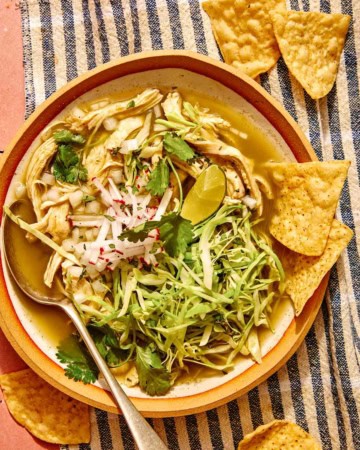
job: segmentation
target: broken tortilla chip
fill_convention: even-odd
[[[285,10],[286,6],[285,0],[212,0],[201,3],[203,8],[210,18],[214,35],[226,63],[231,65],[253,78],[264,72],[268,71],[271,67],[275,65],[280,56],[279,49],[274,35],[273,28],[269,12],[271,10]]]
[[[271,13],[276,38],[282,55],[289,70],[313,99],[318,99],[328,94],[332,88],[337,75],[340,58],[344,45],[350,21],[350,16],[341,14],[329,14],[317,12],[278,11]]]
[[[308,433],[299,426],[291,422],[284,420],[276,420],[265,425],[260,426],[253,432],[245,436],[238,446],[238,450],[276,450],[280,449],[303,450],[321,450],[321,447],[317,441]]]
[[[328,162],[291,163],[272,163],[268,165],[269,171],[275,188],[276,188],[273,214],[270,221],[270,233],[286,247],[298,253],[310,256],[320,256],[324,251],[337,205],[346,176],[350,165],[350,161],[330,161]]]
[[[0,383],[9,411],[16,421],[25,427],[31,434],[40,439],[47,442],[61,444],[77,444],[90,442],[90,425],[89,410],[88,406],[74,399],[59,391],[47,383],[37,375],[30,369],[27,369],[0,376]]]
[[[283,259],[285,273],[286,273],[286,290],[294,304],[296,315],[297,316],[301,313],[305,305],[319,285],[325,275],[335,263],[343,250],[344,250],[350,241],[353,235],[353,231],[345,225],[334,219],[330,231],[326,247],[323,254],[317,257],[301,255],[290,251],[286,252]]]

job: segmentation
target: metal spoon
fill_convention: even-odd
[[[19,260],[20,255],[16,248],[17,239],[12,239],[14,236],[14,229],[18,227],[8,216],[4,214],[3,219],[3,230],[2,247],[8,267],[16,283],[23,292],[34,301],[44,305],[56,306],[60,308],[67,314],[74,324],[92,356],[97,366],[107,382],[110,389],[118,406],[122,412],[137,445],[140,450],[164,450],[168,449],[153,429],[135,407],[109,369],[106,363],[100,354],[87,329],[80,317],[72,302],[59,292],[53,291],[44,286],[43,288],[34,284],[33,280],[26,277],[21,268],[21,264]],[[13,213],[21,217],[26,208],[25,201],[16,201],[10,206]],[[32,245],[25,238],[21,243],[21,255],[26,255],[30,260],[33,249]],[[27,243],[28,249],[23,248]]]

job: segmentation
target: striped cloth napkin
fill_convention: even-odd
[[[171,449],[234,449],[243,436],[261,424],[284,418],[294,421],[312,434],[322,443],[323,449],[360,449],[360,431],[359,420],[360,398],[359,334],[360,328],[360,264],[358,255],[359,247],[355,236],[332,271],[326,298],[314,325],[298,351],[279,372],[241,398],[205,413],[185,417],[148,420]],[[154,49],[188,49],[221,59],[208,19],[197,0],[23,0],[21,4],[26,88],[26,110],[27,116],[48,96],[74,77],[102,63],[131,53]],[[348,180],[345,184],[337,216],[351,228],[359,230],[360,107],[359,88],[360,35],[359,31],[360,5],[359,0],[290,0],[288,8],[307,11],[340,12],[353,16],[341,63],[336,85],[327,97],[319,101],[313,101],[289,73],[281,58],[275,68],[259,80],[264,88],[283,104],[307,135],[320,159],[347,159],[352,161]],[[122,417],[94,409],[92,413],[92,444],[69,448],[87,450],[134,449],[134,443]]]

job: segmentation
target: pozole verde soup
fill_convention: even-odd
[[[272,332],[276,322],[274,310],[281,311],[278,300],[283,297],[284,273],[267,228],[268,199],[272,190],[264,165],[269,162],[283,159],[267,138],[242,115],[226,106],[202,95],[195,95],[185,90],[149,88],[129,96],[105,96],[76,106],[61,119],[52,123],[42,135],[42,142],[32,153],[17,193],[28,199],[33,218],[27,235],[37,256],[26,272],[51,288],[59,279],[65,295],[73,301],[108,364],[121,381],[130,386],[139,385],[149,395],[163,395],[175,384],[191,377],[230,372],[239,358],[250,358],[261,364],[261,345],[264,333]],[[62,340],[73,332],[60,314],[27,302],[39,329],[57,344],[61,341],[59,359],[67,365],[67,375],[88,382],[95,381],[97,373],[93,367],[86,367],[81,374],[71,369],[74,357],[70,353],[86,350],[75,336]],[[52,238],[51,249],[42,243],[43,234]],[[187,202],[187,213],[182,207]]]

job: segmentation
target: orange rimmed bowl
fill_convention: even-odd
[[[43,129],[74,102],[99,97],[112,91],[126,91],[153,86],[173,86],[201,93],[227,105],[243,114],[272,141],[283,154],[284,158],[305,162],[317,159],[312,147],[296,123],[278,102],[253,80],[222,63],[201,55],[184,51],[157,51],[128,56],[101,66],[77,78],[55,93],[36,110],[20,129],[6,151],[7,158],[1,170],[0,201],[2,205],[11,201],[14,176],[26,163],[28,151],[35,146]],[[266,379],[283,365],[299,347],[314,321],[323,299],[328,280],[327,275],[306,305],[300,317],[294,319],[291,304],[286,305],[275,334],[266,340],[266,354],[261,365],[245,361],[230,374],[189,383],[173,389],[168,396],[152,398],[145,395],[136,388],[126,389],[138,408],[146,417],[158,417],[177,416],[200,412],[223,404],[245,393]],[[85,385],[67,378],[62,367],[56,362],[54,346],[32,321],[29,312],[10,278],[2,256],[0,276],[0,325],[13,347],[28,365],[43,378],[58,389],[86,403],[111,412],[118,412],[109,392],[99,383],[95,385]]]

